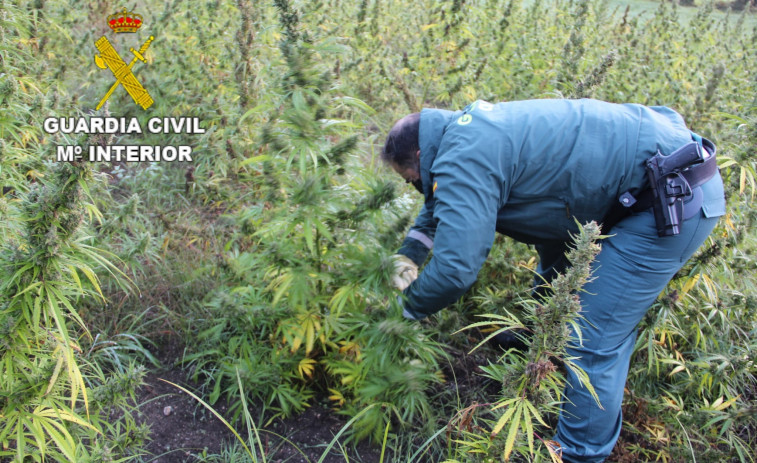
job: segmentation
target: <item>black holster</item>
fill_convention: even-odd
[[[679,234],[684,215],[684,201],[692,195],[694,189],[712,178],[718,170],[716,158],[716,147],[711,141],[703,138],[701,145],[693,141],[683,146],[667,156],[658,153],[646,162],[646,169],[650,187],[635,197],[628,192],[623,193],[616,204],[606,216],[602,228],[603,233],[609,232],[610,228],[631,213],[653,208],[658,236],[673,236]],[[710,155],[706,160],[702,149],[706,149]]]

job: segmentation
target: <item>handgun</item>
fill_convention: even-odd
[[[646,162],[646,171],[654,195],[653,207],[658,236],[672,236],[680,233],[680,222],[683,215],[683,204],[684,198],[692,194],[691,187],[682,172],[689,167],[704,161],[702,149],[698,143],[691,142],[678,149],[666,157],[659,152]]]

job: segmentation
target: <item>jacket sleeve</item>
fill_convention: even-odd
[[[451,146],[442,159],[438,158],[434,165],[434,178],[435,184],[433,219],[437,222],[433,256],[417,280],[405,290],[405,312],[416,319],[424,318],[440,310],[460,298],[476,280],[479,271],[488,255],[494,239],[497,213],[502,202],[503,181],[487,161],[478,156],[479,151],[469,145],[466,147]]]
[[[434,239],[436,228],[436,224],[433,217],[433,200],[425,203],[414,224],[409,231],[398,252],[410,258],[414,263],[420,267],[425,261],[434,244]]]

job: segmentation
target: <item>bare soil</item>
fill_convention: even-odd
[[[149,424],[151,431],[151,441],[146,450],[152,454],[143,458],[146,463],[170,463],[206,461],[206,456],[221,454],[224,449],[235,443],[236,438],[226,425],[192,397],[165,381],[180,385],[202,397],[186,371],[177,366],[184,349],[177,338],[171,336],[153,353],[164,366],[150,370],[138,395],[140,414],[138,421]],[[310,463],[318,461],[333,438],[346,424],[349,419],[321,405],[314,405],[301,414],[286,420],[276,420],[260,430],[267,463]],[[447,380],[442,387],[449,394],[459,397],[463,404],[471,405],[472,398],[485,396],[496,397],[499,387],[492,381],[485,379],[480,373],[479,367],[487,363],[488,355],[495,355],[485,350],[469,354],[465,351],[450,348],[450,357],[453,361],[442,368]],[[624,428],[619,442],[608,462],[631,462],[636,457],[624,447],[634,444],[649,446],[648,442],[637,442],[638,438],[629,428],[645,418],[644,404],[631,402],[623,408],[628,421]],[[362,441],[357,447],[336,445],[324,459],[324,463],[376,463],[380,461],[380,448]],[[229,421],[229,403],[220,401],[212,407]],[[450,431],[462,431],[465,426],[459,419],[452,419]],[[246,425],[237,423],[236,428],[245,441],[247,436]],[[253,404],[251,411],[253,417],[259,416],[260,407]],[[384,461],[395,461],[392,455],[387,455]],[[347,451],[348,461],[342,452]]]
[[[197,386],[180,367],[174,366],[184,350],[176,339],[170,339],[154,353],[164,367],[151,370],[146,376],[138,394],[140,414],[137,421],[149,424],[151,431],[151,441],[147,448],[151,455],[145,457],[143,461],[154,463],[172,463],[205,461],[204,456],[222,453],[225,446],[233,445],[236,438],[226,425],[192,397],[165,381],[180,385],[202,397],[196,390]],[[274,420],[270,425],[259,430],[268,463],[308,463],[318,461],[333,438],[345,425],[348,419],[327,408],[315,405],[307,409],[304,413],[286,420]],[[351,461],[367,463],[379,462],[381,450],[364,442],[355,447],[345,447]],[[336,444],[322,462],[327,463],[345,463],[345,458]],[[220,401],[212,407],[228,421],[228,403]],[[235,428],[249,446],[246,425],[237,423]],[[251,416],[258,417],[258,408],[253,405]]]

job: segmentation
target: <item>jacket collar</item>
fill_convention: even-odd
[[[447,126],[455,113],[451,111],[439,109],[422,109],[420,117],[419,135],[420,159],[420,171],[423,188],[424,199],[427,203],[433,200],[433,189],[431,169],[437,155],[441,140]]]

